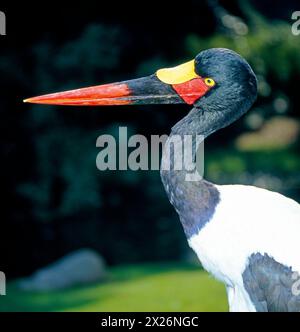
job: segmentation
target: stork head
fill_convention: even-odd
[[[24,100],[24,102],[57,105],[90,105],[94,106],[142,104],[173,104],[186,103],[207,111],[219,111],[231,113],[235,118],[249,109],[256,97],[257,89],[256,78],[249,64],[240,56],[231,50],[219,48],[214,48],[200,52],[194,60],[172,68],[160,69],[154,74],[150,76],[117,83],[101,85],[45,95]],[[232,111],[234,107],[234,115]]]

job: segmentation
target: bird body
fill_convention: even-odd
[[[292,271],[300,271],[300,243],[299,239],[300,229],[300,205],[294,201],[280,194],[256,187],[239,185],[215,186],[220,194],[220,200],[210,221],[197,233],[191,236],[188,240],[189,245],[196,253],[205,269],[226,285],[229,297],[230,311],[256,311],[249,294],[245,287],[245,281],[243,275],[248,266],[250,257],[254,254],[267,255],[284,266],[291,267]]]
[[[205,269],[226,285],[230,311],[300,311],[300,293],[295,287],[296,272],[300,272],[300,204],[277,193],[255,187],[239,185],[216,185],[205,180],[186,181],[187,170],[183,169],[179,170],[174,167],[174,157],[182,152],[175,146],[169,155],[165,150],[162,157],[162,165],[170,161],[170,169],[161,168],[161,178],[169,199],[178,214],[190,246],[196,253]],[[28,99],[27,102],[63,105],[117,105],[140,104],[171,104],[186,103],[194,106],[192,110],[172,128],[169,140],[175,135],[181,136],[190,135],[201,135],[205,138],[216,131],[229,125],[248,111],[256,99],[257,91],[256,76],[248,63],[236,53],[230,50],[217,48],[200,52],[194,60],[173,68],[160,70],[148,77],[128,81],[52,94]],[[192,153],[195,160],[196,151]]]

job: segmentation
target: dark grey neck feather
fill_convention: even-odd
[[[188,238],[195,234],[210,220],[219,201],[219,195],[218,191],[214,185],[205,180],[195,181],[186,181],[187,170],[174,170],[174,154],[178,153],[175,145],[170,154],[170,170],[163,170],[163,164],[167,155],[164,150],[162,159],[161,178],[170,201],[178,213],[185,232]],[[208,114],[196,108],[194,108],[190,113],[173,127],[168,140],[169,142],[175,134],[182,137],[185,135],[190,135],[194,136],[199,135],[206,137],[220,127],[212,115],[213,113]],[[195,161],[196,150],[194,146],[192,154]],[[168,142],[164,145],[168,148]],[[196,143],[194,138],[193,143]]]

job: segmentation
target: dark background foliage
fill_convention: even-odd
[[[97,108],[54,107],[25,105],[21,100],[27,97],[51,92],[149,75],[159,68],[174,65],[193,58],[201,49],[212,47],[228,47],[236,50],[248,59],[259,77],[259,98],[253,110],[239,121],[208,139],[206,145],[206,174],[209,179],[218,183],[237,183],[252,184],[279,191],[298,200],[300,196],[298,120],[299,116],[300,38],[291,34],[291,13],[298,9],[295,1],[207,1],[186,0],[180,4],[156,2],[92,2],[63,4],[54,2],[22,3],[0,7],[7,15],[7,36],[0,36],[0,46],[1,176],[1,215],[0,268],[10,277],[25,275],[75,249],[87,246],[98,250],[110,264],[159,260],[182,259],[187,255],[187,246],[178,218],[167,200],[157,171],[98,171],[95,162],[98,151],[94,143],[100,134],[118,134],[118,126],[128,126],[130,132],[148,136],[152,134],[168,134],[171,127],[190,110],[187,106],[160,106]],[[271,138],[271,144],[265,144],[265,135]]]

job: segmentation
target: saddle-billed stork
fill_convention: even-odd
[[[299,281],[300,263],[300,204],[280,194],[252,186],[236,185],[217,185],[202,179],[198,181],[185,181],[186,170],[176,170],[171,168],[170,170],[161,170],[161,178],[168,196],[178,214],[190,246],[196,253],[205,269],[226,285],[230,311],[300,311],[300,292],[295,285]],[[194,106],[192,110],[172,128],[169,139],[174,135],[191,135],[200,134],[205,137],[235,121],[250,109],[257,96],[257,82],[255,74],[248,63],[239,54],[227,49],[216,48],[202,51],[191,61],[173,68],[159,70],[152,76],[122,82],[45,95],[24,100],[33,103],[64,105],[96,105],[163,104],[187,103]],[[174,154],[179,153],[174,146]]]

